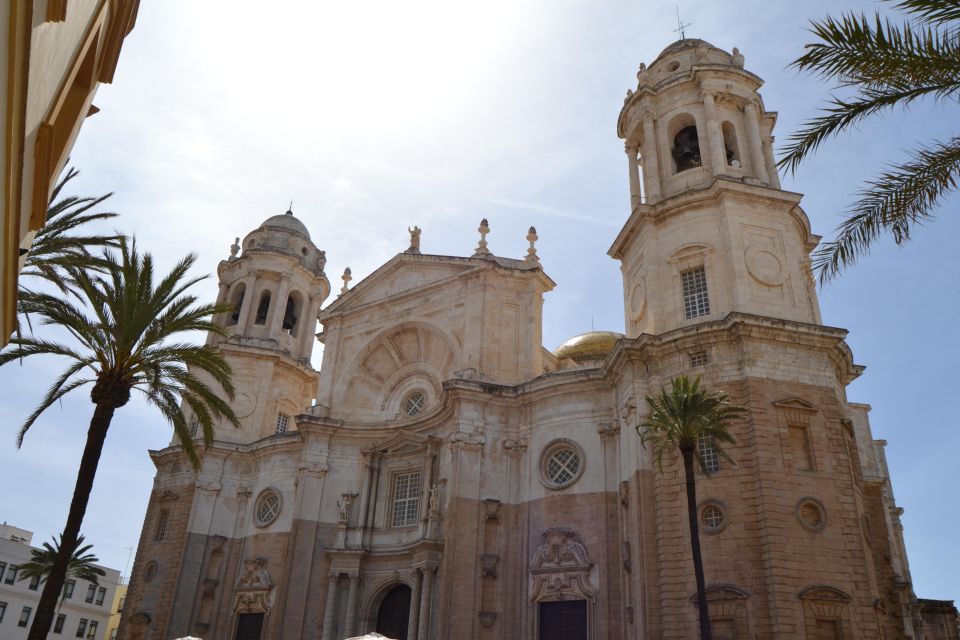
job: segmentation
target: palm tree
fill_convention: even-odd
[[[836,82],[839,88],[852,91],[852,97],[833,97],[820,115],[806,122],[803,129],[792,136],[779,165],[795,172],[802,160],[816,150],[823,141],[858,124],[862,119],[897,106],[907,107],[922,97],[953,101],[960,98],[960,4],[955,0],[899,0],[894,4],[913,20],[897,26],[879,16],[849,14],[812,22],[811,31],[820,41],[805,46],[806,52],[790,66]],[[960,172],[960,136],[954,135],[944,140],[930,142],[913,150],[905,162],[889,165],[875,178],[867,182],[839,228],[836,239],[823,244],[814,255],[814,267],[823,283],[868,253],[873,243],[889,231],[899,246],[908,241],[915,226],[932,219],[935,207],[945,195],[956,188]]]
[[[686,375],[671,379],[671,390],[662,389],[659,398],[646,397],[650,413],[637,429],[643,446],[651,445],[658,468],[662,469],[663,454],[676,448],[680,451],[685,477],[691,547],[696,581],[700,631],[700,640],[712,640],[706,596],[699,533],[694,467],[695,461],[704,473],[709,473],[697,445],[703,439],[711,441],[719,454],[729,459],[720,443],[734,443],[736,439],[728,432],[732,422],[744,416],[746,409],[732,404],[724,392],[711,392],[701,387],[699,376],[692,381]]]
[[[90,552],[92,545],[83,545],[85,539],[83,535],[79,535],[77,539],[77,548],[70,554],[65,575],[65,581],[69,579],[80,579],[88,581],[95,585],[99,584],[99,577],[104,576],[106,572],[95,564],[100,561],[97,556]],[[42,549],[31,549],[32,559],[28,562],[15,566],[19,580],[38,577],[41,583],[45,582],[52,570],[55,561],[59,553],[60,541],[55,538],[52,545],[44,541]],[[66,597],[66,590],[61,590],[61,596],[58,607],[62,605]]]
[[[212,348],[174,340],[184,332],[212,332],[223,335],[225,331],[211,320],[212,314],[227,310],[212,304],[196,304],[198,298],[185,292],[203,278],[186,276],[197,257],[189,254],[155,285],[152,255],[138,253],[135,241],[120,240],[117,252],[106,250],[102,255],[104,274],[97,274],[81,268],[64,267],[81,304],[75,304],[70,297],[36,293],[34,313],[43,325],[57,325],[71,334],[73,344],[63,344],[35,336],[14,337],[6,351],[0,354],[0,365],[43,353],[64,357],[69,364],[19,430],[18,446],[41,413],[74,389],[90,385],[90,398],[95,405],[58,554],[47,579],[28,640],[44,640],[52,622],[57,596],[63,585],[71,552],[78,547],[78,537],[104,442],[115,411],[125,405],[135,389],[170,422],[193,466],[198,467],[200,461],[181,402],[195,415],[206,445],[212,443],[214,422],[223,421],[240,426],[233,410],[203,379],[211,381],[233,399],[232,370],[221,354]]]

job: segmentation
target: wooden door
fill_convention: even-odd
[[[405,585],[398,585],[385,596],[378,609],[376,632],[395,640],[407,640],[407,631],[409,619],[411,596],[411,589]]]
[[[539,640],[588,640],[587,609],[587,600],[568,600],[570,601],[541,602],[539,606]]]
[[[264,613],[249,613],[247,614],[239,614],[237,624],[235,640],[261,640],[264,617]]]

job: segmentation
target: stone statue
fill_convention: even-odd
[[[736,46],[732,49],[731,63],[736,67],[742,68],[744,65],[744,57]]]
[[[237,584],[239,587],[268,587],[272,586],[272,582],[266,568],[266,559],[262,558],[244,558],[244,570]]]
[[[325,251],[319,250],[317,255],[316,262],[317,269],[323,274],[325,267],[327,260]]]
[[[624,104],[626,104],[632,98],[634,93],[633,90],[628,88],[624,100]]]
[[[416,254],[420,254],[420,238],[422,230],[418,226],[414,226],[412,229],[408,227],[408,231],[410,234],[410,245],[406,252],[407,253]]]
[[[341,495],[337,502],[339,522],[345,524],[348,522],[352,506],[353,500],[358,494],[354,492],[346,492]]]
[[[435,483],[431,486],[430,491],[428,507],[428,516],[431,518],[436,518],[439,514],[440,507],[439,502],[440,485]]]
[[[641,63],[638,70],[636,75],[638,82],[638,88],[644,86],[648,84],[648,73],[646,65],[643,63]]]
[[[236,237],[234,244],[231,245],[230,250],[230,256],[229,260],[235,260],[240,250],[239,237]]]

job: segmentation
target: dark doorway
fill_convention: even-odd
[[[409,619],[411,596],[411,589],[405,585],[398,585],[385,596],[379,607],[377,618],[376,632],[396,640],[407,640],[407,630]]]
[[[569,601],[541,602],[539,606],[539,640],[587,640],[587,605],[586,600],[571,600]]]
[[[237,624],[235,640],[261,640],[264,613],[254,613],[252,614],[239,614]]]

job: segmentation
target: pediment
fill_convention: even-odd
[[[363,450],[365,454],[399,455],[423,451],[429,447],[434,445],[436,439],[429,436],[417,433],[403,431],[396,434],[367,447]]]
[[[334,314],[341,314],[364,307],[370,304],[383,302],[415,292],[422,292],[448,283],[457,279],[464,274],[485,267],[474,259],[414,254],[399,254],[384,264],[337,299],[321,313],[321,318]]]
[[[791,411],[800,411],[812,413],[816,413],[818,410],[815,406],[799,397],[790,397],[785,399],[773,402],[773,405],[779,409]]]

